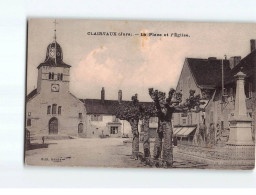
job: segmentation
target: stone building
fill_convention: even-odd
[[[218,59],[214,57],[209,57],[208,59],[192,58],[186,58],[180,75],[176,89],[177,91],[182,93],[182,103],[189,97],[189,91],[194,90],[196,95],[200,95],[203,99],[204,105],[202,105],[202,108],[206,107],[214,92],[217,84],[221,77],[221,66],[222,60]],[[174,131],[174,135],[181,139],[181,138],[187,140],[192,141],[194,137],[195,132],[198,131],[199,125],[200,124],[205,122],[205,112],[198,112],[200,113],[193,112],[188,113],[174,113],[173,117]],[[225,71],[230,71],[229,65],[229,61],[224,60],[224,67]]]
[[[55,41],[49,44],[47,48],[45,61],[39,64],[38,68],[37,88],[27,95],[26,102],[26,129],[28,129],[34,137],[38,137],[55,135],[64,136],[70,135],[75,136],[86,134],[86,110],[82,102],[72,94],[69,92],[70,72],[71,66],[63,62],[63,54],[61,46]]]

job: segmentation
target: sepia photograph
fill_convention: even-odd
[[[27,22],[26,83],[25,99],[24,156],[26,166],[41,166],[127,168],[184,169],[207,169],[250,170],[255,168],[256,83],[256,24],[248,23],[181,22],[162,21],[95,20],[48,18],[29,18]]]

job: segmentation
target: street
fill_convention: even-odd
[[[72,166],[95,167],[104,167],[127,168],[132,168],[147,167],[138,160],[131,159],[131,142],[124,143],[125,139],[127,141],[130,139],[114,138],[107,138],[103,139],[97,138],[91,138],[87,139],[83,138],[75,138],[77,139],[57,140],[46,140],[45,142],[48,146],[48,148],[40,148],[26,151],[26,165],[47,166]],[[204,164],[198,163],[179,159],[175,158],[174,154],[174,168],[204,168],[207,166]],[[143,152],[143,146],[140,142],[140,151]],[[151,154],[153,150],[154,143],[151,143]]]

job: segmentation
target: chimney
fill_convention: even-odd
[[[105,97],[105,92],[104,87],[102,87],[101,94],[101,103],[104,103]]]
[[[251,52],[255,50],[256,48],[256,40],[255,39],[251,39],[250,42]]]
[[[241,56],[232,56],[234,57],[230,57],[229,62],[231,70],[232,69],[238,64],[239,64],[241,60]]]
[[[119,90],[118,93],[118,102],[121,103],[122,99],[122,90]]]

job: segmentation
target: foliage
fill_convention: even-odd
[[[155,105],[152,103],[142,103],[139,105],[140,113],[140,119],[150,119],[148,118],[153,117],[157,116],[157,111]]]
[[[138,98],[136,93],[131,99],[132,101],[127,102],[123,102],[117,106],[115,111],[116,115],[116,117],[122,120],[132,121],[136,120],[137,122],[140,118],[140,110]]]
[[[170,90],[168,94],[168,96],[166,99],[166,94],[163,92],[156,90],[152,89],[154,88],[149,88],[149,94],[153,101],[154,101],[156,109],[157,109],[157,114],[158,118],[162,121],[167,121],[171,120],[172,115],[175,110],[175,107],[177,107],[181,101],[182,99],[182,94],[178,92],[176,94],[176,92],[172,87]]]
[[[190,90],[189,93],[189,98],[186,99],[184,103],[185,104],[180,105],[181,108],[183,108],[183,111],[189,111],[189,112],[193,111],[198,112],[202,110],[200,107],[200,105],[206,104],[205,103],[200,101],[201,99],[200,95],[195,95],[195,90]]]

